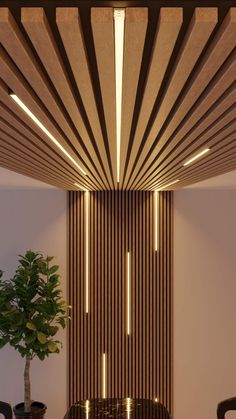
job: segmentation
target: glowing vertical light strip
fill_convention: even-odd
[[[127,334],[130,335],[130,252],[128,252],[127,257]]]
[[[106,398],[106,355],[107,354],[103,353],[102,358],[103,375],[103,398]]]
[[[127,419],[130,419],[131,405],[131,400],[128,396],[127,401]]]
[[[125,13],[125,9],[114,9],[114,17],[115,39],[115,70],[116,92],[116,134],[117,156],[117,181],[119,184],[120,178],[120,155],[121,133],[121,119],[122,97],[123,70],[124,41],[124,31]]]
[[[86,400],[86,419],[88,419],[89,415],[89,400]]]
[[[155,229],[154,232],[155,235],[154,238],[155,241],[154,246],[156,252],[158,250],[158,246],[159,228],[159,195],[158,191],[155,191],[154,194],[154,229]]]
[[[87,314],[89,310],[89,193],[87,190],[85,193],[85,243],[85,308]]]

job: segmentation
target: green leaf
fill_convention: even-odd
[[[47,343],[46,342],[47,338],[45,334],[41,332],[38,332],[37,334],[37,338],[41,344]]]
[[[26,327],[30,330],[34,330],[35,331],[36,330],[36,326],[31,322],[27,322],[26,325]]]
[[[55,266],[52,266],[49,270],[50,275],[54,274],[59,268],[59,266],[57,265],[53,265]]]
[[[49,341],[47,346],[48,346],[49,351],[53,353],[57,351],[57,349],[58,349],[56,344],[52,341]]]
[[[25,339],[26,344],[30,344],[34,342],[36,338],[35,334],[34,334],[27,336]]]
[[[38,352],[37,355],[40,360],[43,361],[45,357],[45,354],[40,352]]]

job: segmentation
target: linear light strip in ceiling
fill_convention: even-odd
[[[193,157],[189,160],[184,163],[183,166],[186,166],[193,162],[197,159],[201,157],[206,154],[206,153],[210,151],[210,150],[211,149],[207,148],[205,149]]]
[[[162,186],[162,187],[157,189],[157,191],[160,191],[169,187],[179,182],[181,180],[178,179],[176,180],[175,180],[168,184],[164,186]]]
[[[122,94],[123,72],[123,66],[124,44],[124,31],[125,13],[125,9],[114,9],[114,16],[115,38],[115,71],[116,93],[116,134],[117,156],[117,184],[120,180],[120,157],[121,135],[121,122],[122,100]]]
[[[85,171],[82,168],[66,150],[55,138],[39,120],[21,100],[16,94],[10,92],[10,96],[21,108],[34,122],[48,137],[66,156],[84,175],[86,175]]]

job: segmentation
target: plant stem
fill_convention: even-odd
[[[26,412],[30,412],[31,410],[31,394],[30,377],[29,373],[30,369],[30,357],[28,356],[27,355],[26,360],[24,374],[24,390],[25,388],[24,397],[24,411]]]

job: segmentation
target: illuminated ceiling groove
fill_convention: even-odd
[[[120,181],[117,187],[116,101],[115,64],[114,9],[110,7],[94,7],[85,11],[74,7],[51,8],[23,7],[18,13],[15,8],[0,7],[0,166],[68,190],[78,189],[75,183],[88,190],[120,189],[157,190],[178,179],[171,189],[175,189],[236,169],[236,91],[235,87],[236,61],[236,8],[205,8],[158,7],[149,9],[145,7],[126,7],[125,14],[120,159]],[[62,153],[9,96],[13,92],[28,108],[85,172],[86,176]],[[183,166],[185,162],[207,148],[211,150],[187,166]]]

